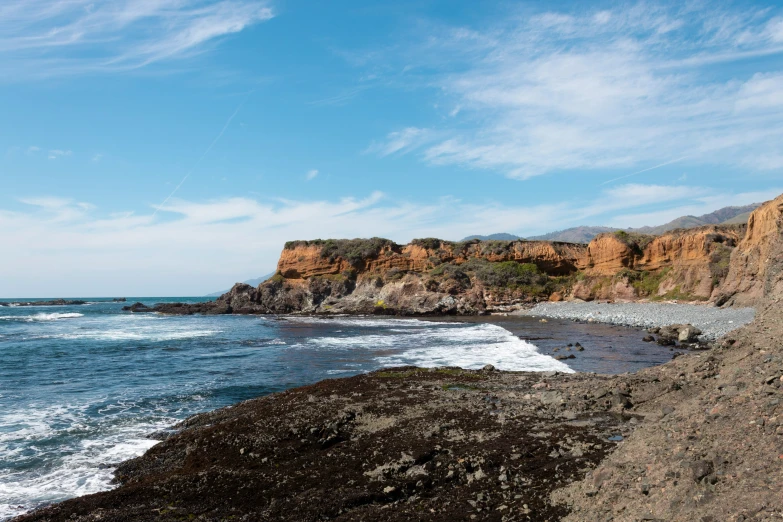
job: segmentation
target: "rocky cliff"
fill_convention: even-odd
[[[770,239],[780,232],[782,202],[780,198],[755,210],[747,225],[713,225],[669,232],[658,237],[618,232],[597,235],[588,245],[543,241],[479,241],[450,242],[432,238],[415,240],[404,246],[382,238],[369,239],[294,241],[284,245],[275,276],[256,287],[240,284],[213,302],[191,305],[161,305],[154,310],[178,314],[201,313],[215,314],[232,313],[345,313],[413,315],[442,314],[478,314],[496,311],[511,311],[541,300],[581,299],[586,300],[671,300],[750,304],[764,294],[763,280],[766,259],[774,255]]]
[[[770,283],[767,272],[774,270],[768,260],[781,256],[776,239],[781,235],[783,195],[752,212],[747,225],[714,225],[671,231],[657,237],[619,231],[598,235],[588,245],[545,241],[479,241],[450,242],[432,238],[415,240],[404,246],[382,238],[342,240],[291,241],[284,246],[275,276],[255,288],[241,283],[213,302],[194,305],[161,305],[154,310],[169,313],[326,313],[420,315],[435,314],[476,314],[517,310],[532,302],[563,299],[712,301],[719,305],[730,304],[752,305],[771,290],[770,285],[780,284],[779,272],[775,283]]]
[[[733,253],[725,282],[716,293],[716,302],[720,304],[727,303],[741,305],[754,304],[764,297],[773,294],[783,295],[783,242],[781,238],[783,231],[783,194],[777,198],[761,206],[750,215],[746,234]]]

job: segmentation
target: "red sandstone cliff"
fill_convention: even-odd
[[[751,216],[748,225],[712,226],[672,231],[658,237],[627,234],[622,232],[599,235],[588,245],[540,241],[472,241],[456,243],[429,238],[402,245],[383,239],[294,241],[286,245],[281,255],[276,276],[256,288],[240,284],[216,301],[208,313],[294,313],[472,314],[516,309],[528,303],[541,300],[580,299],[635,300],[642,299],[693,300],[749,305],[783,284],[781,240],[783,196],[758,208]]]
[[[716,293],[716,302],[721,303],[728,302],[739,305],[752,305],[762,298],[773,294],[778,295],[783,294],[783,242],[781,238],[783,234],[783,194],[776,199],[766,203],[753,212],[749,218],[746,234],[732,254],[728,274],[724,283]]]

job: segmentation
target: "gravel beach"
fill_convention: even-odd
[[[524,315],[566,319],[591,320],[597,322],[646,328],[667,326],[675,324],[691,324],[702,330],[701,340],[714,340],[753,321],[755,313],[754,308],[719,308],[707,305],[698,305],[667,303],[604,303],[582,302],[562,302],[558,303],[540,303],[531,309],[519,314]]]

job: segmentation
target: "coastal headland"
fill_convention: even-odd
[[[117,467],[118,489],[63,502],[20,517],[17,521],[276,520],[400,520],[739,521],[783,519],[783,311],[783,195],[754,211],[745,227],[710,227],[674,232],[651,239],[604,234],[586,246],[540,242],[486,242],[454,244],[424,240],[402,247],[383,240],[298,242],[286,245],[274,278],[256,288],[239,286],[210,304],[155,309],[167,313],[315,313],[474,314],[517,310],[534,301],[680,299],[724,306],[755,306],[755,321],[716,340],[708,350],[686,354],[660,366],[618,376],[484,370],[392,368],[346,379],[329,380],[189,418],[143,456]]]

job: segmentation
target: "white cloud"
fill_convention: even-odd
[[[320,172],[316,169],[311,169],[313,170],[309,170],[306,174],[306,178],[308,181],[313,179],[317,177],[319,173]]]
[[[244,197],[202,202],[171,200],[154,219],[151,211],[143,215],[130,212],[101,212],[92,205],[59,198],[29,198],[21,201],[31,208],[18,211],[0,210],[0,243],[15,256],[5,256],[0,263],[0,287],[4,296],[103,295],[188,295],[211,292],[231,282],[260,275],[273,269],[284,241],[295,239],[384,236],[402,243],[416,237],[439,237],[456,240],[473,233],[511,232],[529,236],[582,224],[656,225],[685,213],[705,213],[727,205],[769,199],[783,192],[783,188],[744,195],[723,194],[696,187],[633,184],[604,191],[590,201],[564,201],[554,204],[511,206],[494,203],[472,204],[450,198],[424,202],[391,201],[378,192],[361,199],[350,198],[328,201],[261,201]],[[660,212],[660,207],[677,209]]]
[[[548,12],[532,16],[511,16],[497,25],[479,30],[464,28],[430,28],[428,36],[399,59],[435,68],[435,79],[428,78],[425,87],[437,84],[448,101],[444,106],[460,106],[458,118],[446,119],[445,127],[427,131],[432,144],[420,141],[415,127],[392,133],[371,148],[379,154],[418,152],[428,163],[497,170],[513,178],[525,179],[554,171],[634,169],[686,157],[689,164],[774,165],[783,136],[783,67],[780,60],[758,60],[716,73],[714,65],[783,53],[783,47],[775,43],[783,25],[773,11],[760,8],[730,11],[688,4],[639,4],[601,11]]]
[[[40,147],[36,146],[29,146],[26,151],[29,154],[33,154],[41,150]]]
[[[386,156],[398,153],[403,153],[408,152],[421,146],[432,138],[432,133],[427,129],[412,127],[408,127],[398,131],[390,132],[383,141],[374,143],[368,148],[368,152],[376,153],[382,156]]]
[[[273,12],[265,0],[121,0],[109,2],[95,2],[91,0],[5,0],[0,7],[0,71],[14,74],[6,80],[34,76],[43,77],[64,74],[135,69],[159,61],[189,56],[204,49],[205,45],[223,36],[239,32],[249,26],[273,18]]]
[[[97,153],[92,156],[91,160],[93,163],[97,163],[101,161],[103,157],[103,154],[99,153]]]
[[[49,150],[48,155],[48,159],[53,160],[63,157],[70,156],[72,153],[72,151],[68,150],[52,149],[54,150]]]

